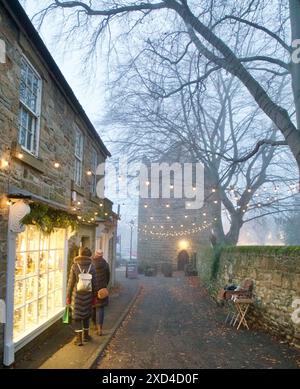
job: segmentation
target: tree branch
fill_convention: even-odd
[[[244,162],[248,160],[256,154],[263,145],[269,145],[273,147],[281,146],[284,145],[288,145],[287,141],[281,140],[283,141],[274,141],[269,139],[265,139],[258,142],[257,143],[254,149],[243,157],[236,159],[231,159],[232,162],[236,163],[240,163]],[[231,160],[227,158],[226,158],[226,160]]]
[[[236,20],[237,21],[243,23],[260,30],[264,32],[273,38],[286,50],[291,53],[292,52],[292,48],[282,40],[279,36],[268,29],[256,23],[248,21],[248,20],[238,17],[231,15],[227,15],[221,19],[216,23],[212,26],[212,29],[224,21],[230,19]]]
[[[284,68],[285,69],[290,72],[290,68],[288,64],[281,60],[266,56],[253,56],[251,57],[239,58],[240,63],[241,62],[245,62],[260,61],[269,62],[277,65]]]
[[[161,9],[166,7],[166,3],[162,2],[154,4],[148,3],[135,4],[133,5],[116,7],[111,9],[101,10],[95,10],[86,4],[80,1],[68,1],[64,2],[64,1],[55,0],[56,7],[69,8],[79,7],[83,8],[87,15],[94,16],[113,16],[119,14],[126,13],[134,11],[153,10]]]
[[[179,92],[186,87],[194,84],[198,84],[202,82],[207,78],[209,77],[209,75],[215,71],[220,70],[221,67],[220,66],[216,66],[207,71],[204,75],[197,79],[183,83],[177,88],[168,93],[162,94],[159,93],[155,91],[151,91],[155,96],[156,94],[158,98],[166,98],[170,97],[175,94]]]

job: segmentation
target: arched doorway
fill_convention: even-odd
[[[185,265],[189,262],[189,255],[187,251],[185,250],[181,250],[178,255],[177,258],[177,269],[181,271],[184,270]]]

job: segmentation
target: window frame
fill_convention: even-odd
[[[20,73],[19,98],[19,125],[18,142],[23,150],[27,152],[37,158],[39,154],[39,150],[41,119],[42,92],[42,78],[39,73],[32,64],[30,60],[23,54],[22,54],[21,58],[21,62],[20,71],[22,71],[22,66],[23,60],[29,69],[30,68],[33,73],[38,79],[38,85],[36,99],[36,113],[21,99],[21,84],[22,78]],[[36,124],[35,134],[33,130],[32,134],[31,149],[27,148],[27,138],[28,128],[26,128],[26,134],[25,145],[21,144],[20,140],[21,134],[22,124],[21,119],[21,115],[22,109],[35,120],[35,126]],[[34,147],[34,138],[36,139],[35,146],[35,150]]]
[[[75,160],[74,167],[74,183],[78,186],[80,187],[82,183],[83,164],[83,160],[84,140],[84,135],[82,131],[81,131],[79,127],[76,127],[75,132],[75,141],[74,158],[75,156],[74,162]],[[78,135],[81,139],[80,150],[80,154],[77,154],[77,139]],[[78,182],[77,179],[77,164],[79,164],[80,170],[80,176]]]
[[[92,175],[91,180],[91,186],[90,190],[92,195],[96,196],[97,194],[97,174],[96,174],[99,158],[99,156],[97,151],[95,147],[92,147],[92,151],[91,156],[92,154],[91,163],[91,171]]]

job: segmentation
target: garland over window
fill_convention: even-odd
[[[73,231],[77,229],[79,224],[76,216],[64,211],[55,209],[48,206],[44,204],[34,203],[30,204],[31,212],[22,219],[21,222],[24,225],[35,225],[43,232],[49,234],[54,231],[55,228],[66,228],[70,227]]]

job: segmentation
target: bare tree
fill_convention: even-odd
[[[291,35],[286,28],[289,20],[289,1],[264,1],[256,0],[246,1],[220,0],[202,1],[172,0],[135,2],[127,1],[64,1],[54,0],[40,15],[42,20],[49,11],[60,8],[67,9],[73,12],[74,29],[80,28],[87,25],[87,20],[96,18],[98,21],[95,25],[92,42],[94,43],[111,24],[124,20],[129,21],[129,30],[148,22],[146,30],[148,34],[156,29],[154,13],[162,13],[162,18],[171,18],[175,15],[172,21],[181,25],[181,34],[187,36],[197,50],[199,55],[207,59],[207,65],[206,74],[222,69],[238,78],[253,98],[259,107],[271,120],[276,128],[281,132],[282,138],[278,141],[273,141],[261,139],[254,151],[258,151],[263,144],[280,145],[287,143],[300,169],[300,123],[295,125],[286,107],[282,103],[275,102],[265,86],[261,84],[256,75],[258,71],[268,72],[276,76],[290,74],[294,93],[295,107],[299,119],[299,72],[300,64],[290,64],[290,58],[292,51],[291,45],[287,41]],[[254,31],[256,40],[252,47],[253,55],[245,57],[239,55],[243,50],[237,50],[237,46],[232,46],[232,42],[236,29],[243,26],[244,40],[240,42],[242,47],[248,40],[249,31]],[[299,23],[299,0],[290,0],[290,8],[292,15],[292,36],[297,38],[297,27]],[[183,84],[176,92],[188,86]],[[178,57],[178,62],[185,53],[181,53]]]
[[[156,63],[139,60],[129,61],[129,65],[126,69],[126,78],[118,79],[114,85],[107,119],[110,124],[121,129],[115,135],[115,142],[118,146],[118,150],[129,155],[131,160],[140,160],[145,154],[153,161],[172,157],[172,151],[181,148],[186,155],[186,161],[200,161],[205,165],[209,191],[203,211],[213,223],[213,230],[217,243],[237,244],[241,227],[247,222],[268,214],[279,213],[288,209],[292,193],[287,191],[280,192],[283,181],[289,186],[293,178],[293,168],[284,162],[289,161],[290,154],[283,158],[283,153],[278,153],[275,148],[260,147],[252,159],[244,158],[243,162],[239,155],[248,155],[248,148],[255,138],[263,134],[267,142],[276,142],[276,133],[272,124],[265,128],[266,122],[258,107],[254,106],[250,99],[245,99],[240,87],[241,83],[232,76],[221,71],[207,78],[205,85],[190,82],[202,66],[198,59],[188,58],[185,65],[175,63],[165,54],[169,61],[158,67]],[[188,85],[166,99],[162,94],[165,87],[178,82]],[[275,100],[281,98],[284,94],[286,82],[283,77]],[[152,50],[157,58],[156,48],[152,45]],[[224,226],[224,222],[229,226],[226,232]],[[263,191],[263,185],[269,190]]]

